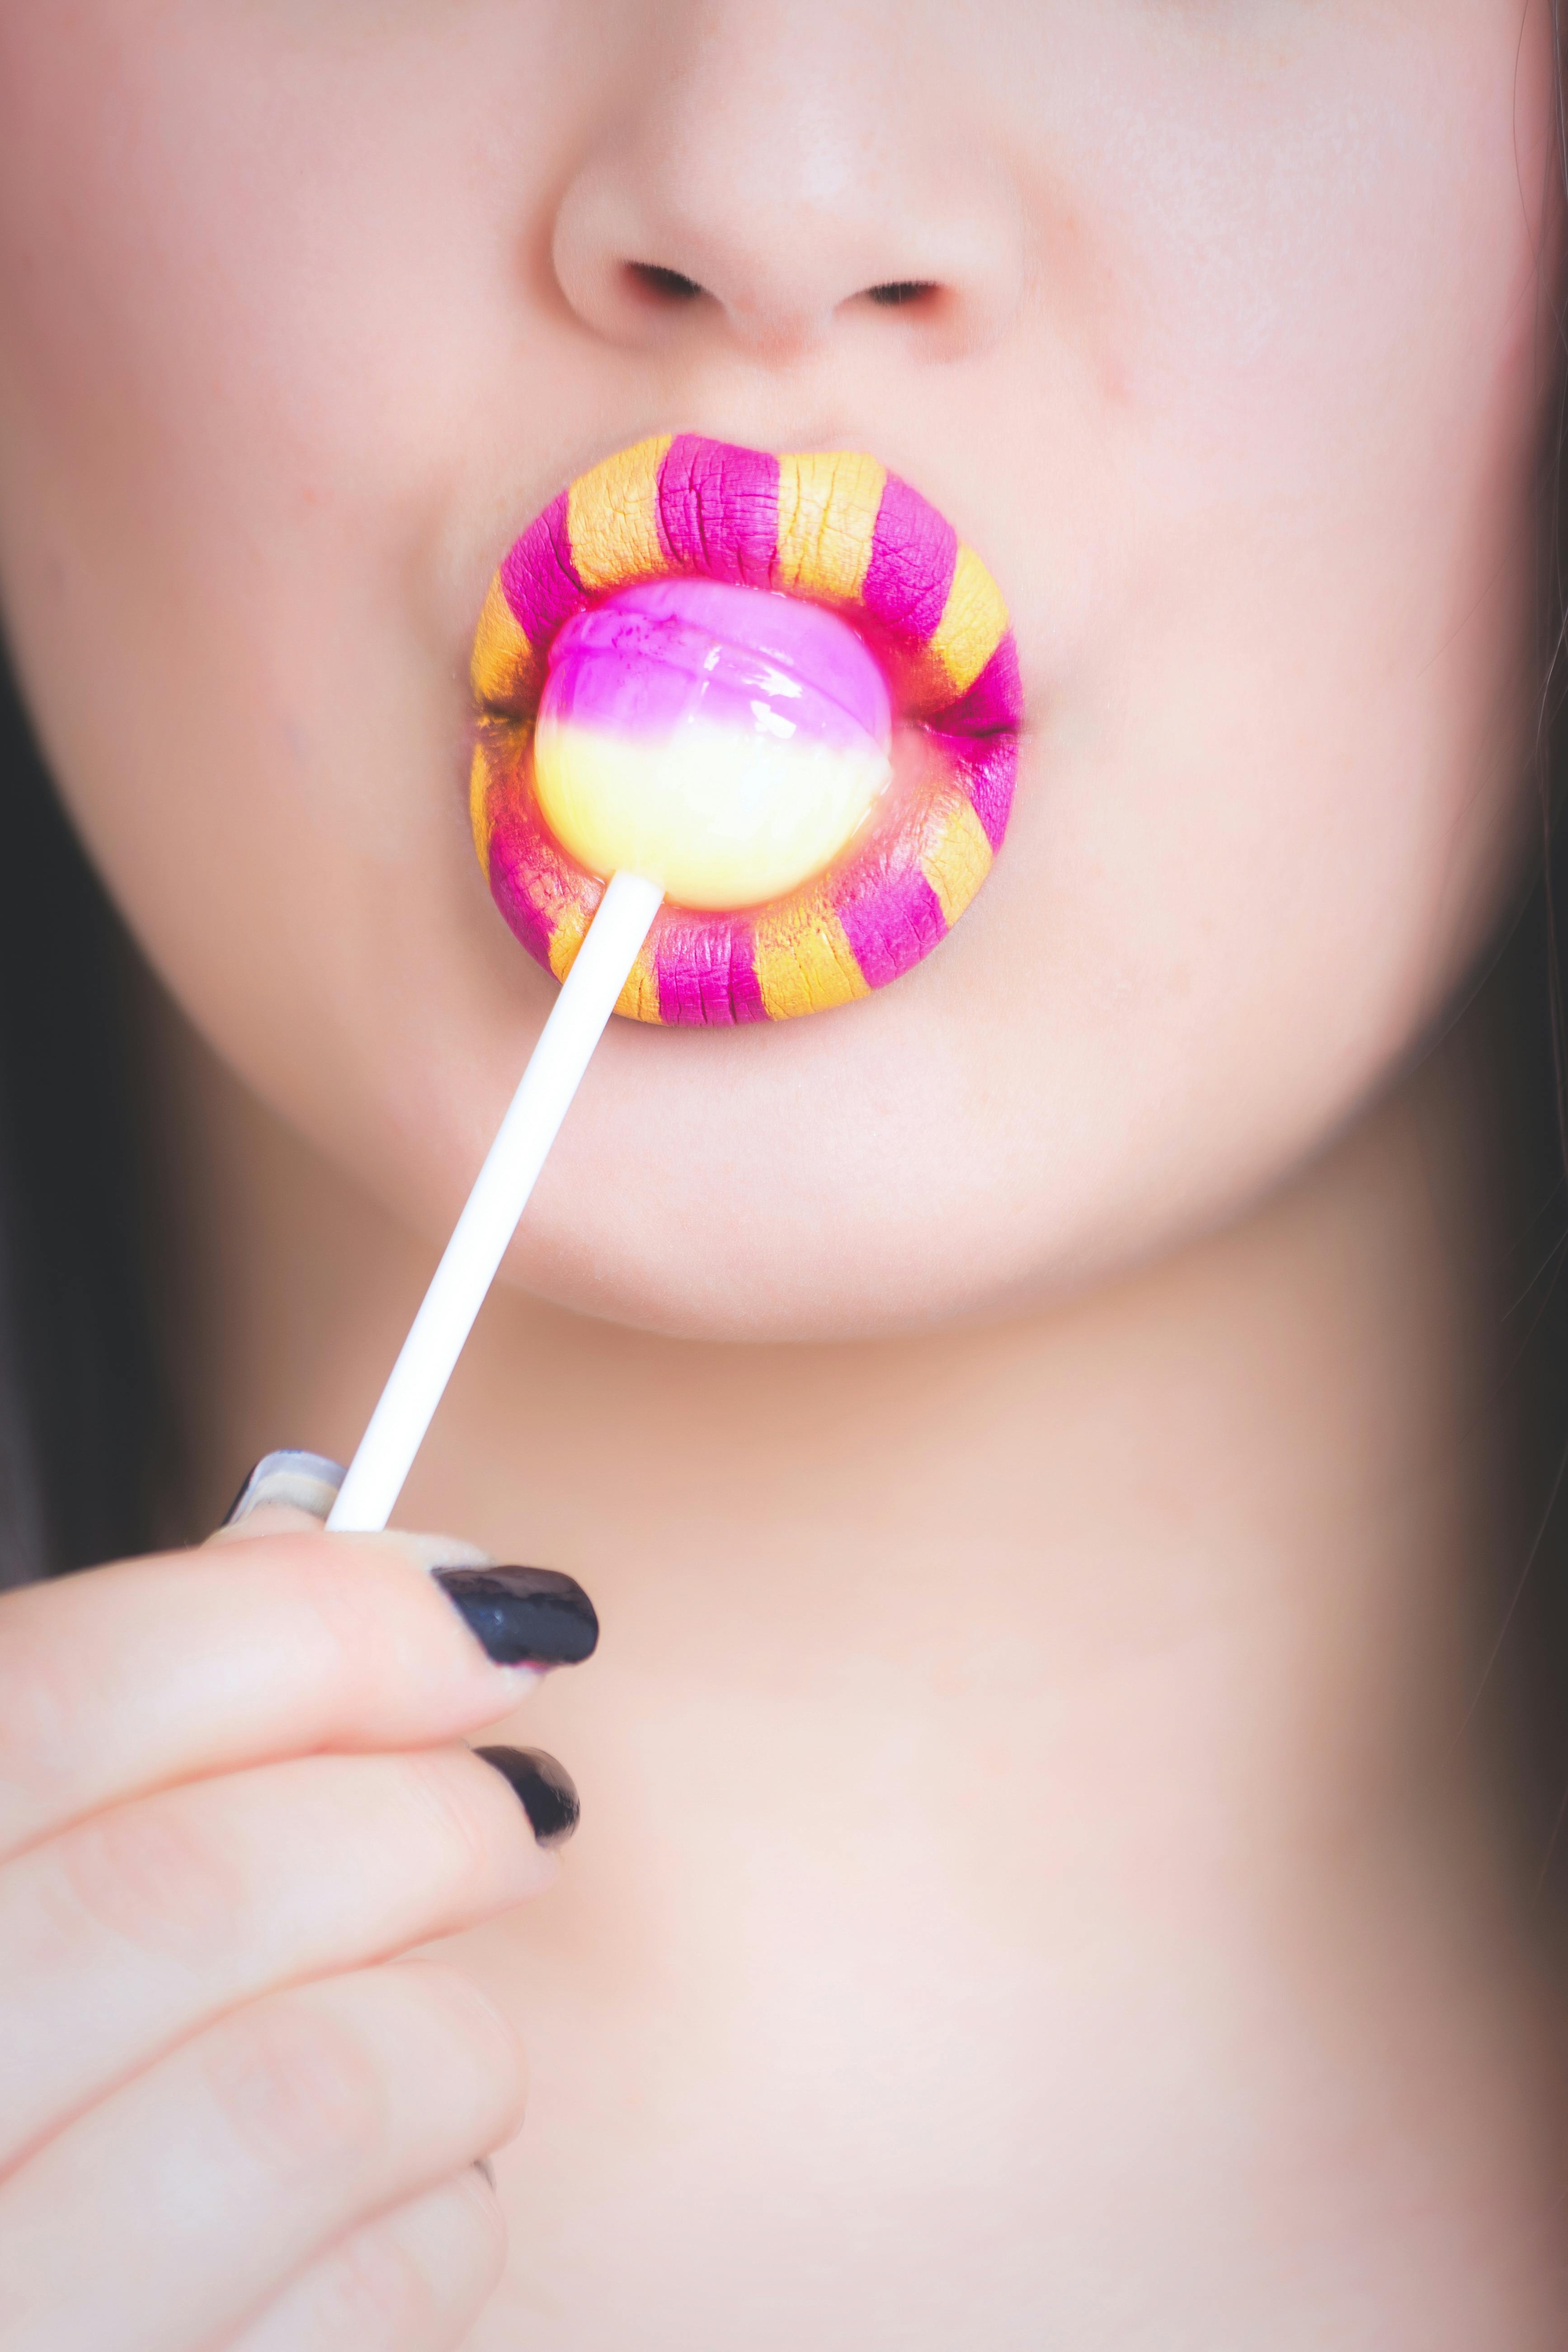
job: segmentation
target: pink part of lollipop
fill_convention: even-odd
[[[627,735],[659,734],[691,715],[750,736],[757,730],[759,704],[795,731],[834,747],[870,736],[886,745],[891,730],[890,695],[881,669],[863,640],[836,614],[799,599],[705,578],[675,577],[634,584],[565,623],[552,641],[542,711],[555,719]]]

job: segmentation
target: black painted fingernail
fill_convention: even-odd
[[[537,1842],[545,1847],[561,1843],[571,1836],[578,1824],[580,1806],[577,1791],[563,1767],[542,1751],[493,1746],[478,1748],[474,1752],[505,1777],[523,1805]]]
[[[450,1599],[493,1662],[501,1664],[531,1664],[546,1666],[576,1664],[592,1656],[600,1633],[594,1606],[583,1588],[564,1573],[527,1567],[498,1566],[479,1568],[455,1567],[434,1570],[434,1580]]]
[[[305,1510],[325,1520],[347,1474],[343,1465],[304,1450],[281,1449],[264,1454],[248,1474],[220,1525],[226,1528],[237,1524],[264,1504],[285,1504]]]

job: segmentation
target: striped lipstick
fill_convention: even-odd
[[[1016,647],[1002,600],[984,566],[932,507],[869,457],[841,452],[779,457],[686,435],[644,441],[583,475],[520,536],[491,582],[476,640],[471,677],[480,717],[470,785],[475,843],[497,904],[522,944],[560,979],[569,970],[604,891],[605,878],[566,847],[542,807],[534,740],[554,647],[603,652],[637,582],[707,580],[821,604],[856,632],[886,677],[899,740],[895,780],[837,856],[754,907],[679,904],[677,891],[659,914],[616,1009],[636,1018],[681,1026],[777,1020],[845,1003],[894,979],[937,946],[984,879],[1005,831],[1016,771],[1021,698]],[[795,692],[815,693],[828,652],[805,632],[773,631],[774,640],[806,645]],[[829,679],[827,701],[855,703],[849,691]]]

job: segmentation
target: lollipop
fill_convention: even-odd
[[[563,985],[339,1494],[328,1526],[370,1530],[385,1521],[599,1036],[614,1010],[642,1021],[690,1025],[777,1020],[844,1003],[895,979],[936,947],[975,894],[1004,837],[1011,802],[1021,707],[1016,655],[1004,604],[987,572],[932,507],[869,457],[842,453],[777,457],[685,435],[639,443],[582,477],[524,530],[492,579],[476,636],[471,676],[479,715],[469,794],[476,846],[497,905],[522,943]]]

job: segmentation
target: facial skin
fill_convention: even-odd
[[[773,1031],[658,1034],[616,1024],[542,1183],[510,1268],[543,1297],[674,1332],[761,1337],[867,1335],[1042,1300],[1225,1217],[1312,1153],[1420,1039],[1494,924],[1517,859],[1535,557],[1530,514],[1542,379],[1537,287],[1551,170],[1551,30],[1543,0],[1237,0],[719,6],[86,0],[49,9],[0,7],[0,582],[14,646],[62,790],[138,935],[188,1013],[267,1103],[425,1234],[447,1227],[553,993],[490,909],[467,835],[464,657],[486,579],[515,530],[585,465],[649,432],[687,429],[771,447],[866,446],[938,502],[998,575],[1017,625],[1031,722],[1009,847],[978,902],[931,961],[874,999]],[[682,272],[707,291],[661,299],[627,276],[634,261]],[[903,308],[873,305],[863,289],[913,279],[938,290]]]

